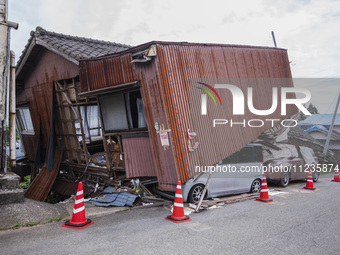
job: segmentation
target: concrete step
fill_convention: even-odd
[[[0,176],[0,190],[5,190],[18,189],[21,187],[19,186],[20,180],[20,176],[19,176],[12,172],[7,172],[6,175],[2,176]]]
[[[0,205],[3,205],[13,203],[20,203],[24,202],[24,190],[22,189],[13,189],[11,190],[0,190]]]
[[[20,188],[19,184],[20,182],[20,177],[12,172],[7,172],[5,176],[0,176],[0,205],[3,205],[13,203],[20,203],[24,202],[24,190]]]

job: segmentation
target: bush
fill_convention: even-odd
[[[28,175],[24,177],[25,182],[22,182],[18,185],[20,185],[20,188],[25,189],[27,189],[29,186],[31,182],[31,177],[32,176]]]

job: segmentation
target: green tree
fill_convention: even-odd
[[[310,103],[308,107],[307,108],[308,111],[312,114],[319,114],[317,107],[311,103]],[[302,121],[306,119],[307,117],[304,113],[300,112],[299,122],[300,121]]]

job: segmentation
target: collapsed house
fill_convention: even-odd
[[[327,151],[326,155],[323,154],[324,146],[323,144],[318,141],[312,136],[306,132],[298,126],[294,127],[292,127],[288,128],[278,136],[273,136],[273,139],[270,140],[269,143],[282,144],[289,144],[297,146],[302,146],[307,147],[312,149],[320,162],[324,161],[330,163],[336,164],[336,162],[333,158],[334,154],[331,150],[327,150]]]
[[[16,78],[17,126],[27,159],[34,179],[47,159],[49,143],[52,148],[54,140],[62,140],[65,146],[59,156],[66,165],[64,171],[74,167],[74,171],[84,171],[84,167],[79,168],[87,163],[88,155],[83,153],[97,146],[95,137],[100,135],[100,125],[93,120],[92,115],[97,104],[94,98],[79,99],[78,94],[80,90],[79,75],[79,60],[103,55],[128,49],[130,46],[114,43],[72,36],[51,32],[37,26],[36,31],[32,31],[28,42],[16,66]],[[56,171],[44,171],[40,178],[41,186],[37,187],[35,193],[47,193],[41,197],[27,196],[42,201],[47,195],[59,170],[61,162],[54,167]],[[71,117],[74,111],[81,111],[84,115],[81,122],[81,116]],[[57,120],[53,121],[53,115],[57,115]],[[102,171],[96,169],[100,176]],[[97,182],[97,176],[92,178]],[[54,153],[50,151],[52,158]],[[50,129],[55,126],[55,130]],[[50,138],[52,132],[52,140]]]
[[[159,42],[151,42],[130,49],[126,51],[95,59],[80,61],[81,97],[97,96],[102,119],[104,142],[117,136],[123,149],[126,175],[131,178],[141,176],[157,176],[159,188],[165,190],[174,190],[178,179],[184,182],[195,175],[195,166],[211,166],[242,148],[259,137],[265,130],[278,128],[267,122],[259,127],[237,125],[229,128],[221,125],[212,129],[212,120],[218,116],[240,123],[246,119],[286,119],[298,112],[295,107],[289,106],[285,115],[281,115],[279,108],[267,116],[258,116],[246,110],[243,116],[233,116],[233,100],[229,90],[218,91],[223,105],[214,108],[212,101],[208,101],[208,116],[201,116],[200,93],[196,84],[202,82],[212,85],[220,83],[234,83],[245,93],[249,87],[256,86],[256,92],[253,97],[253,102],[257,109],[269,109],[272,104],[272,88],[292,87],[290,68],[286,50],[273,48],[227,45]],[[126,104],[132,93],[140,95],[145,115],[146,126],[138,127],[129,120],[131,116],[137,123],[139,116],[130,112]],[[188,144],[192,131],[196,136],[193,142],[199,146],[194,149]],[[106,158],[110,158],[110,150],[108,149]]]
[[[298,111],[294,105],[287,105],[287,112],[282,115],[279,107],[266,116],[258,116],[246,108],[243,115],[233,115],[233,97],[229,90],[218,90],[218,96],[221,104],[217,107],[211,99],[207,101],[208,115],[201,114],[202,91],[196,88],[201,84],[212,87],[216,84],[232,84],[246,94],[249,87],[253,87],[252,103],[255,109],[270,109],[273,104],[273,88],[293,87],[287,52],[283,49],[264,47],[213,44],[161,42],[152,42],[131,48],[124,45],[102,42],[106,49],[97,50],[101,42],[94,43],[93,47],[75,47],[83,41],[85,45],[91,40],[51,33],[38,27],[18,64],[17,70],[19,122],[26,119],[20,130],[28,158],[35,166],[42,162],[49,162],[46,167],[52,169],[46,178],[54,181],[51,171],[69,180],[81,179],[101,185],[112,183],[117,184],[122,173],[128,178],[147,177],[157,177],[159,190],[174,191],[178,180],[185,182],[195,175],[195,166],[210,166],[231,155],[259,137],[264,132],[270,130],[274,133],[282,128],[282,120],[291,119]],[[212,124],[216,118],[221,116],[228,122],[234,122],[234,126],[219,125],[212,129]],[[40,182],[45,182],[41,171]],[[60,40],[58,47],[54,40]],[[48,156],[43,159],[44,150]],[[47,184],[47,190],[54,183]],[[280,97],[276,103],[280,104]]]
[[[316,140],[323,146],[325,146],[328,133],[332,122],[333,114],[313,114],[304,120],[299,123],[299,125],[304,131],[310,135]],[[340,114],[337,114],[334,120],[334,124],[331,136],[330,135],[329,148],[334,154],[332,158],[333,162],[338,162],[340,158]]]

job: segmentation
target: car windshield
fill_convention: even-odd
[[[276,145],[282,150],[265,150],[263,154],[263,155],[265,159],[284,158],[295,158],[299,157],[299,154],[295,146],[293,145],[283,144],[281,145]]]
[[[250,145],[245,147],[239,151],[228,157],[223,160],[222,159],[221,165],[230,164],[246,163],[253,162],[262,162],[262,146],[259,145],[253,146]]]

